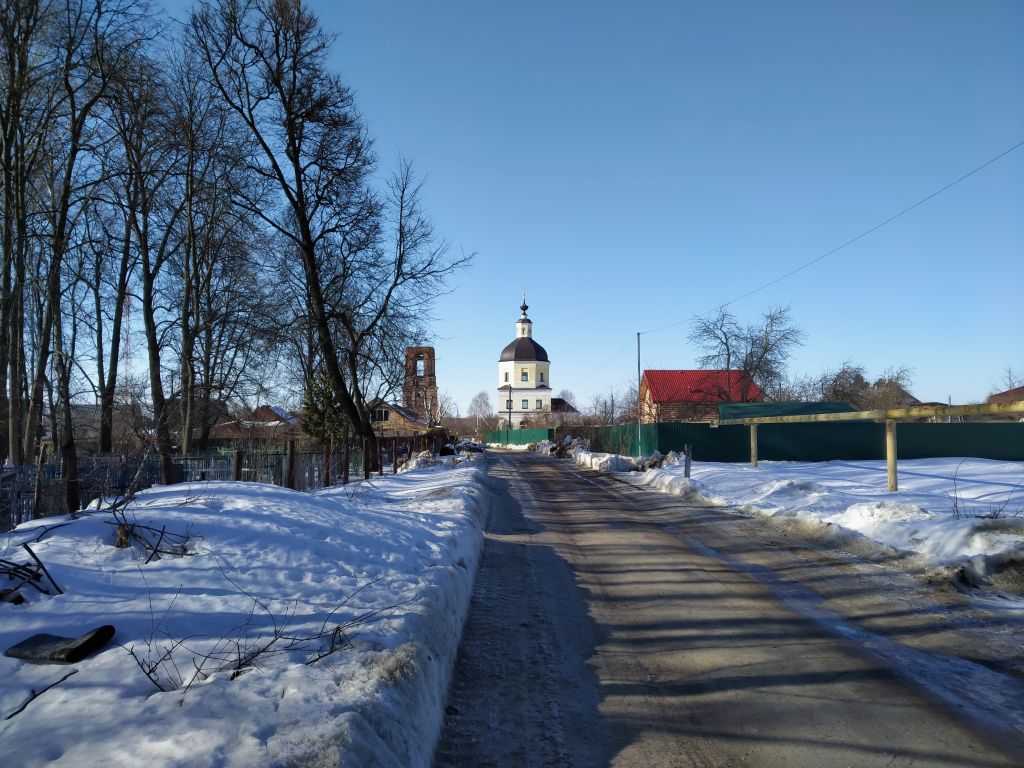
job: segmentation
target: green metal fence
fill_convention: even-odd
[[[885,459],[885,424],[869,422],[825,422],[821,423],[765,424],[758,426],[758,455],[761,460],[815,461]],[[904,459],[949,456],[964,456],[1017,461],[1024,460],[1024,423],[901,423],[897,425],[897,456]],[[706,424],[659,424],[658,450],[665,454],[670,450],[681,451],[685,442],[693,445],[693,457],[698,460],[739,462],[750,460],[749,429],[744,426],[725,426],[713,428]]]
[[[763,424],[758,427],[758,452],[760,460],[803,461],[885,459],[885,425],[880,423],[856,421],[782,424]],[[1024,423],[1014,422],[982,423],[927,423],[905,422],[897,425],[897,456],[902,459],[948,456],[966,456],[1001,460],[1024,461]],[[674,422],[642,425],[640,431],[640,455],[647,455],[656,450],[664,454],[674,450],[681,452],[686,444],[692,445],[694,460],[729,462],[746,462],[750,460],[749,428],[741,425],[714,427],[707,423]],[[560,440],[568,434],[589,439],[592,450],[635,456],[638,433],[637,424],[601,427],[568,427],[558,429],[556,439]]]
[[[484,440],[488,443],[523,445],[553,439],[554,430],[548,429],[513,429],[509,430],[499,430],[487,432]]]

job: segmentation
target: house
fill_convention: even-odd
[[[573,425],[583,423],[584,419],[583,415],[570,403],[563,398],[551,397],[551,420],[557,425]]]
[[[298,418],[283,408],[263,405],[253,410],[248,418],[225,421],[214,425],[210,430],[209,441],[211,445],[220,446],[262,445],[269,447],[282,447],[290,440],[302,440],[308,438],[300,427]],[[198,429],[193,433],[198,437]]]
[[[1010,403],[1013,402],[1024,401],[1024,385],[1023,386],[992,394],[986,400],[986,404]]]
[[[741,402],[763,402],[764,396],[757,384],[740,370],[645,370],[640,385],[641,422],[654,423],[673,421],[715,421],[718,417],[718,407],[720,403]]]
[[[986,400],[986,404],[993,404],[1008,403],[1024,401],[1024,385],[1023,386],[992,394]],[[1024,418],[1017,415],[1008,414],[1003,416],[990,416],[987,420],[1018,420],[1024,422]]]
[[[375,433],[379,436],[388,438],[397,437],[409,437],[426,434],[430,430],[431,426],[428,420],[409,408],[395,404],[389,403],[381,399],[377,399],[368,404]]]

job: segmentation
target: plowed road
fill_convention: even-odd
[[[978,601],[940,582],[930,586],[887,563],[870,563],[785,538],[761,522],[721,509],[702,507],[545,457],[491,452],[490,483],[499,499],[491,515],[481,566],[456,668],[435,765],[479,768],[483,766],[738,766],[808,768],[839,766],[1024,766],[1024,688],[1021,621],[978,608]]]

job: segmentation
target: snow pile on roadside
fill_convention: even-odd
[[[636,462],[633,458],[615,454],[591,452],[586,450],[578,450],[573,453],[575,463],[593,469],[606,472],[630,472],[636,469]]]
[[[818,538],[846,543],[862,537],[876,544],[921,556],[927,564],[964,567],[964,576],[977,583],[1008,568],[1019,570],[1024,566],[1024,463],[968,458],[937,458],[899,461],[899,493],[888,493],[885,461],[801,463],[795,462],[761,462],[756,469],[744,464],[693,462],[690,479],[685,478],[682,457],[672,457],[661,466],[636,476],[636,483],[697,501],[735,508],[742,512],[772,518],[777,524],[807,530],[807,523],[817,527]],[[606,455],[592,453],[590,458],[576,461],[598,468]]]
[[[476,463],[379,478],[310,495],[266,485],[210,482],[156,488],[139,493],[125,515],[153,543],[164,530],[164,549],[174,536],[188,537],[187,554],[150,560],[141,546],[114,548],[116,528],[109,512],[96,512],[44,534],[54,519],[26,524],[0,538],[0,558],[28,562],[22,543],[27,541],[65,593],[51,597],[23,587],[26,604],[0,603],[0,648],[5,649],[38,632],[70,637],[107,623],[117,627],[115,641],[99,653],[71,666],[35,665],[0,656],[0,737],[8,763],[23,766],[160,766],[347,765],[400,767],[429,765],[482,542],[482,466]],[[29,702],[30,697],[73,670],[78,673]],[[29,701],[24,711],[8,720],[2,719]],[[140,664],[168,691],[160,692]]]
[[[435,456],[429,451],[424,451],[414,455],[406,462],[399,467],[399,473],[434,467],[444,467],[451,468],[466,462],[478,461],[482,459],[482,453],[466,452],[445,456]]]

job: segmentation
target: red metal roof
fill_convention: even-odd
[[[652,400],[656,403],[683,402],[703,403],[714,402],[738,402],[744,400],[743,393],[745,388],[741,384],[742,372],[737,370],[645,370],[644,377],[650,390]],[[748,382],[745,401],[758,402],[763,400],[763,393],[755,382]]]
[[[1001,392],[992,394],[987,398],[986,402],[991,404],[1016,402],[1024,400],[1024,387],[1018,387]]]

